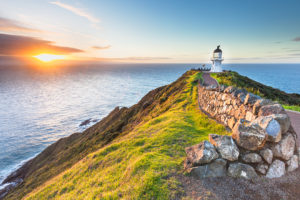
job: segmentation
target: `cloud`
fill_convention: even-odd
[[[93,23],[97,23],[101,21],[99,19],[84,11],[79,8],[74,7],[70,5],[62,3],[58,1],[54,1],[56,2],[50,2],[50,3],[58,6],[72,12],[73,13],[79,16],[83,17],[87,19],[91,22]]]
[[[85,51],[75,48],[61,46],[57,46],[53,43],[55,42],[40,39],[32,37],[22,36],[17,35],[1,34],[0,32],[0,55],[18,55],[29,56],[41,53],[65,54],[76,53],[84,52]]]
[[[91,48],[98,50],[102,50],[111,48],[111,45],[106,45],[108,46],[92,46]]]
[[[41,32],[40,30],[29,28],[22,25],[21,24],[21,23],[14,20],[9,19],[1,17],[0,18],[0,30],[3,31],[16,31],[20,32],[18,31],[25,32]]]
[[[161,60],[169,60],[174,58],[166,57],[127,57],[125,58],[115,58],[115,60],[124,60],[139,61],[146,61]]]
[[[292,39],[292,41],[299,42],[300,42],[300,37],[295,37],[297,38]]]

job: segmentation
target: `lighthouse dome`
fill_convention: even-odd
[[[214,53],[219,53],[223,51],[220,49],[220,45],[219,45],[216,47],[218,48],[214,50]]]

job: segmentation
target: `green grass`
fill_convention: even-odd
[[[46,182],[27,195],[25,199],[121,199],[171,199],[184,194],[176,175],[183,173],[183,162],[185,158],[185,147],[195,144],[208,138],[208,133],[229,134],[223,126],[210,119],[204,114],[197,109],[197,87],[193,82],[201,77],[201,74],[196,72],[189,72],[184,79],[184,89],[165,98],[156,109],[152,109],[140,124],[135,127],[127,134],[114,140],[107,145],[86,156],[80,161],[57,176]]]
[[[292,106],[288,105],[284,105],[282,106],[286,109],[295,111],[300,112],[300,106]]]

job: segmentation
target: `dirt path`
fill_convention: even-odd
[[[298,144],[300,144],[300,112],[286,110],[286,111],[289,116],[293,127],[297,134],[298,138]]]
[[[209,85],[213,85],[218,86],[218,82],[213,78],[210,76],[210,73],[204,72],[202,76],[204,81],[204,85],[208,86]]]

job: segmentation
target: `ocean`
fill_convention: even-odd
[[[98,65],[58,68],[51,70],[34,69],[27,67],[0,67],[0,184],[9,173],[15,170],[23,163],[36,155],[52,143],[75,132],[80,132],[103,118],[116,106],[130,106],[136,103],[148,92],[153,89],[170,83],[178,78],[186,71],[192,68],[199,68],[198,64],[104,64]],[[257,81],[282,90],[289,93],[300,93],[300,64],[225,64],[224,69],[236,71]],[[92,122],[87,125],[79,126],[82,122],[88,119]]]

